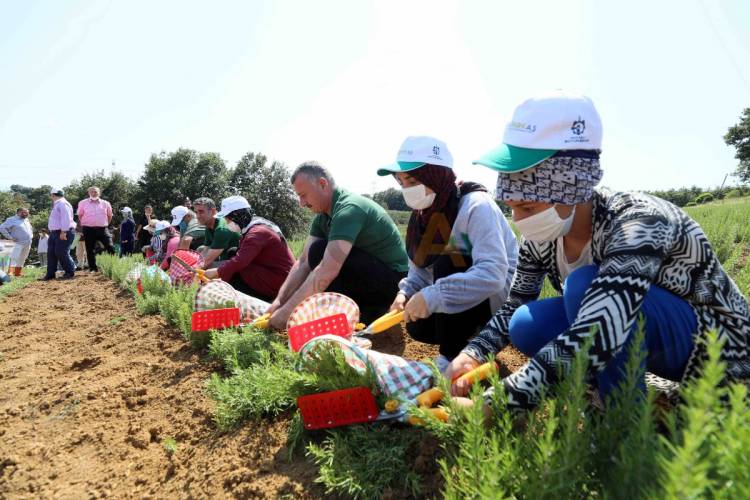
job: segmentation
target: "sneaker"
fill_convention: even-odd
[[[441,354],[434,359],[435,364],[440,372],[441,374],[445,372],[452,361],[448,359],[448,358]]]

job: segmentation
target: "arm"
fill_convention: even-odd
[[[178,249],[183,250],[189,250],[192,242],[193,238],[192,236],[182,236],[180,240],[178,247]]]
[[[253,261],[273,237],[270,231],[259,226],[256,226],[248,231],[241,241],[236,255],[221,265],[218,270],[218,276],[224,281],[229,282],[235,274],[251,265]]]
[[[515,254],[515,248],[505,248],[506,235],[510,230],[501,213],[494,205],[483,203],[472,207],[468,221],[467,234],[456,235],[464,238],[464,251],[470,251],[473,263],[467,270],[444,277],[422,290],[430,314],[438,312],[452,314],[463,311],[480,303],[498,292],[502,292],[503,297],[507,296],[508,275],[512,272],[508,257],[509,253]]]
[[[210,248],[205,250],[204,255],[204,268],[209,266],[223,253],[223,249],[218,249]]]
[[[11,227],[10,222],[10,218],[5,220],[1,225],[0,223],[0,234],[6,238],[8,239],[12,239],[12,237],[9,231],[10,227]]]
[[[108,222],[108,225],[111,224],[112,218],[113,218],[113,214],[112,210],[111,205],[108,201],[107,203],[106,210]]]
[[[85,210],[86,200],[82,200],[78,203],[77,208],[77,215],[79,218],[79,222],[83,217],[85,213]]]
[[[309,247],[315,242],[321,239],[313,236],[308,236],[299,259],[293,265],[286,279],[282,285],[276,298],[267,312],[273,312],[280,307],[286,304],[294,293],[307,278],[311,270],[308,263],[308,255]]]
[[[320,264],[312,270],[301,285],[283,305],[273,313],[271,320],[272,325],[278,328],[283,327],[291,313],[293,308],[303,300],[311,295],[325,291],[333,280],[337,277],[340,270],[353,245],[351,242],[340,240],[329,241]]]
[[[593,336],[593,342],[589,355],[590,366],[597,372],[603,370],[614,354],[625,345],[646,295],[675,239],[675,231],[666,218],[649,214],[638,218],[621,222],[608,239],[598,273],[583,298],[578,314],[570,327],[543,348],[518,371],[502,380],[508,395],[508,405],[511,410],[519,410],[533,407],[538,403],[542,392],[547,386],[557,382],[560,374],[564,376],[570,371],[573,359],[589,337]]]

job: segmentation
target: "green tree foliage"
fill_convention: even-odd
[[[218,153],[199,153],[194,150],[182,148],[170,153],[164,152],[151,155],[144,172],[137,182],[138,189],[130,207],[137,211],[145,204],[152,204],[157,215],[164,218],[173,207],[182,203],[186,197],[193,199],[205,196],[212,198],[218,203],[227,193],[228,171],[225,162]]]
[[[233,194],[238,194],[245,197],[259,216],[266,218],[279,225],[287,238],[292,238],[300,234],[307,228],[309,221],[309,214],[300,207],[290,182],[291,173],[283,163],[275,161],[269,163],[267,157],[260,153],[249,152],[240,159],[235,168],[230,171],[228,184]]]
[[[32,214],[47,211],[49,210],[51,202],[50,203],[49,193],[52,187],[48,185],[44,185],[37,187],[28,187],[20,185],[11,185],[10,190],[22,204],[29,208]]]
[[[740,122],[729,128],[727,134],[723,137],[726,144],[735,148],[736,152],[735,158],[739,160],[739,164],[734,175],[738,177],[742,183],[750,181],[750,108],[745,108],[740,118]]]
[[[390,188],[389,189],[372,194],[372,199],[388,210],[412,211],[406,204],[400,189]]]

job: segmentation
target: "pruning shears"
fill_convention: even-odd
[[[266,313],[252,321],[251,326],[262,329],[267,329],[270,323],[271,313]]]
[[[404,315],[404,311],[392,310],[374,321],[368,326],[355,333],[356,336],[380,333],[403,321]],[[358,326],[363,326],[362,324],[358,324]]]

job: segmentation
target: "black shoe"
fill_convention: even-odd
[[[39,278],[39,281],[48,281],[56,279],[56,277],[55,276],[49,277],[50,276],[45,276],[41,278]]]
[[[73,274],[64,274],[61,278],[61,279],[66,280],[74,279],[75,277],[75,275]]]

